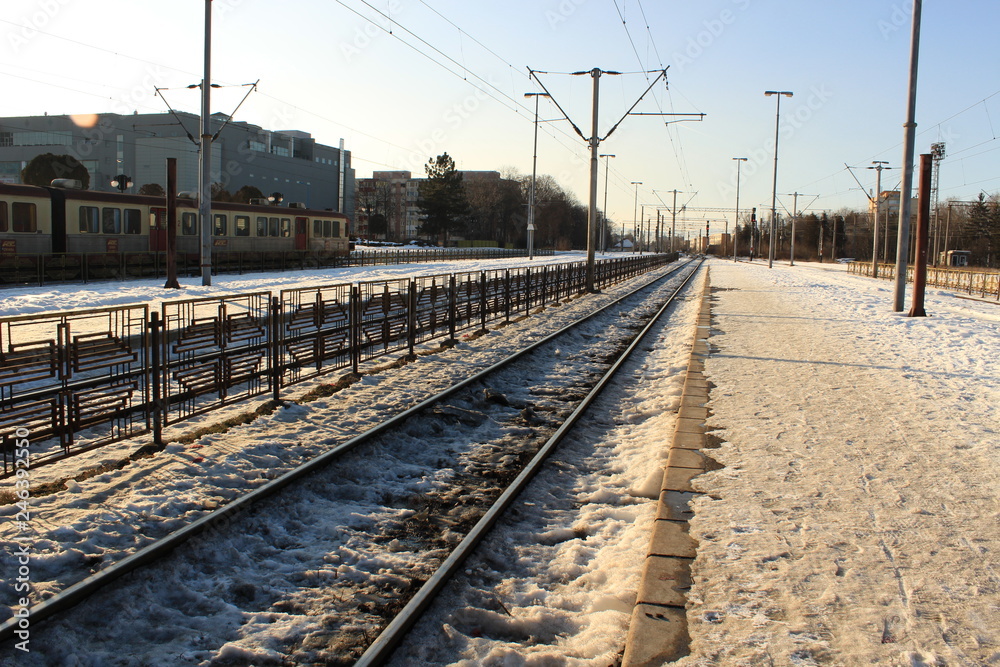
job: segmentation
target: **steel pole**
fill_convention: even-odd
[[[908,100],[906,121],[904,125],[904,141],[903,170],[900,194],[895,285],[893,311],[898,312],[903,311],[905,295],[906,271],[908,260],[909,238],[910,194],[912,180],[915,134],[915,112],[920,28],[922,0],[914,0],[913,9]]]
[[[740,182],[740,171],[742,162],[747,160],[749,158],[738,158],[732,158],[737,161],[737,176],[736,199],[736,222],[734,226],[734,251],[733,258],[735,263],[737,260],[738,231],[739,223],[739,204]]]
[[[202,98],[201,121],[199,198],[200,238],[200,258],[202,281],[203,286],[211,286],[211,253],[211,147],[212,139],[210,127],[210,100],[211,78],[210,74],[211,52],[211,22],[212,0],[205,0],[204,70],[204,77],[202,83]]]
[[[535,225],[534,224],[535,211],[537,150],[538,126],[538,115],[539,95],[534,95],[535,99],[534,137],[533,144],[533,167],[530,194],[527,233],[528,255],[529,260],[533,259]]]
[[[590,185],[587,242],[587,261],[585,279],[586,291],[595,292],[595,240],[597,226],[596,222],[598,175],[598,148],[599,144],[598,125],[599,80],[601,75],[601,69],[594,68],[591,72],[593,79],[592,129],[590,141],[591,152],[590,169]]]
[[[918,193],[918,211],[916,247],[914,261],[913,296],[910,310],[908,314],[911,317],[922,317],[926,316],[924,305],[927,263],[928,233],[930,212],[931,187],[933,163],[933,154],[922,154],[920,164],[920,175]]]
[[[779,129],[780,121],[780,100],[782,95],[779,91],[777,95],[775,137],[774,163],[773,176],[772,203],[771,211],[769,248],[768,267],[772,268],[775,251],[776,209],[776,189],[777,177],[778,155]]]

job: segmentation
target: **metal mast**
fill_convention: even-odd
[[[200,236],[200,261],[203,286],[211,286],[211,280],[211,153],[212,135],[210,127],[210,95],[211,83],[210,72],[211,22],[212,0],[205,0],[204,70],[204,77],[202,83],[201,133],[200,150],[200,174],[198,194],[199,198]]]
[[[940,229],[939,224],[938,206],[939,188],[938,189],[940,165],[945,156],[945,143],[941,142],[931,143],[931,153],[933,162],[932,171],[932,178],[930,187],[931,225],[934,240],[932,265],[937,266],[938,262]]]
[[[909,86],[906,121],[904,125],[904,150],[902,167],[903,171],[900,192],[900,198],[893,310],[899,312],[903,311],[906,284],[910,229],[910,193],[912,184],[916,122],[915,117],[917,77],[922,0],[914,0],[912,18]]]

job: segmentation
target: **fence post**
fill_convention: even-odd
[[[414,356],[417,321],[417,288],[415,279],[411,278],[409,284],[408,305],[407,328],[409,354],[410,358]]]
[[[361,321],[360,288],[356,285],[352,285],[349,308],[349,320],[350,340],[352,371],[356,376],[359,372],[359,368],[361,351]]]
[[[159,312],[153,311],[150,315],[149,327],[150,331],[150,341],[151,391],[151,409],[153,425],[153,443],[159,447],[163,447],[162,434],[162,412],[163,408],[161,394],[161,384],[160,351],[161,339],[160,332],[161,324]]]
[[[525,294],[524,298],[525,306],[525,314],[530,313],[531,295],[531,269],[526,267],[525,272],[524,290]]]
[[[282,369],[279,340],[281,328],[281,313],[282,309],[279,297],[273,295],[270,302],[269,317],[269,348],[272,389],[272,399],[276,402],[280,401],[280,391],[282,375]]]
[[[455,274],[449,275],[449,308],[448,312],[449,328],[449,337],[451,341],[456,341],[456,335],[457,300],[456,287],[456,281]]]
[[[511,294],[510,271],[509,269],[505,269],[504,282],[505,322],[509,324],[510,320],[510,306]]]
[[[487,330],[487,312],[488,304],[486,271],[481,271],[480,276],[480,312],[481,332],[485,333]]]

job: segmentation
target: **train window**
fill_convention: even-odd
[[[279,236],[279,219],[276,217],[270,217],[269,220],[269,235],[273,237]]]
[[[197,235],[198,231],[197,216],[194,212],[184,212],[182,215],[182,235]]]
[[[333,232],[333,236],[338,238],[341,237],[341,221],[337,220],[333,221],[334,227]]]
[[[0,201],[0,232],[8,232],[8,211],[7,202],[3,201]]]
[[[227,216],[224,214],[215,214],[213,217],[214,221],[213,230],[213,236],[227,236]]]
[[[99,233],[100,226],[99,215],[99,211],[98,207],[82,206],[79,209],[79,231],[82,233]]]
[[[36,205],[34,203],[20,202],[12,202],[12,231],[19,232],[33,233],[37,231]]]
[[[291,223],[290,219],[286,218],[281,218],[281,237],[291,237]]]
[[[313,238],[320,238],[322,235],[322,220],[313,220]]]
[[[268,221],[267,217],[259,216],[257,219],[257,229],[256,236],[261,237],[267,236],[268,226]]]
[[[322,236],[326,238],[330,237],[331,233],[331,221],[329,220],[322,221],[323,227],[323,232]]]
[[[141,226],[142,212],[138,209],[124,209],[124,234],[141,234]]]
[[[121,234],[121,210],[116,208],[106,208],[102,208],[102,229],[104,234]]]
[[[234,223],[234,232],[235,236],[250,236],[250,218],[247,216],[235,216]]]

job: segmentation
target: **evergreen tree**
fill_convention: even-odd
[[[265,195],[257,187],[250,185],[244,185],[232,194],[231,200],[232,202],[248,204],[251,199],[266,199]]]
[[[21,172],[21,181],[26,184],[41,186],[47,186],[55,179],[74,179],[80,181],[83,189],[88,189],[90,184],[90,174],[84,165],[71,155],[58,155],[50,153],[39,154],[31,160]]]
[[[163,187],[156,183],[149,183],[141,186],[138,191],[138,195],[159,196],[165,196],[165,191]]]
[[[466,196],[462,176],[455,168],[455,162],[446,152],[430,160],[424,167],[428,178],[421,182],[417,204],[423,218],[420,233],[442,238],[442,245],[447,245],[448,235],[463,229],[469,208]]]

